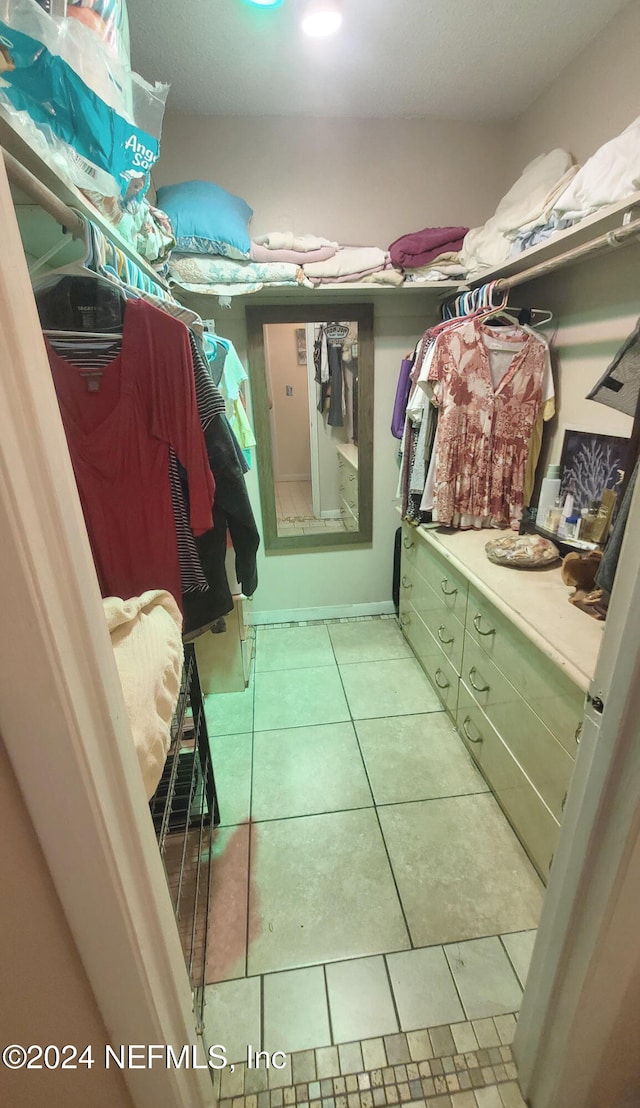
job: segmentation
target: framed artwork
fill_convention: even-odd
[[[591,432],[569,429],[565,431],[560,464],[561,468],[561,494],[564,498],[570,492],[574,497],[574,510],[588,507],[594,501],[600,501],[603,489],[614,489],[621,483],[625,468],[629,439],[618,436],[609,436]]]
[[[298,365],[306,365],[307,361],[306,330],[304,327],[295,329],[297,356],[297,361]]]

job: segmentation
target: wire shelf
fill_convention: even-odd
[[[150,802],[150,810],[165,871],[187,969],[192,986],[198,1034],[203,1030],[204,1002],[213,832],[220,820],[201,690],[193,644],[186,644],[181,688],[171,730],[172,742],[159,786]]]

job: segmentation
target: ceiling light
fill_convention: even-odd
[[[304,32],[308,35],[314,37],[321,37],[335,33],[342,24],[342,13],[337,0],[309,0],[303,16],[301,25]]]
[[[247,0],[247,2],[256,6],[265,7],[275,7],[280,6],[283,2],[283,0]]]

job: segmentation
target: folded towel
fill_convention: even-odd
[[[286,262],[301,265],[308,263],[326,261],[336,253],[337,246],[333,245],[324,246],[316,250],[305,251],[284,249],[271,249],[253,240],[250,249],[250,260],[259,263]]]
[[[254,240],[257,244],[265,247],[270,250],[289,250],[305,253],[327,247],[333,247],[334,251],[338,249],[338,243],[328,239],[308,234],[297,235],[292,232],[273,232],[261,236],[257,236]]]
[[[468,228],[464,227],[439,227],[435,228],[424,228],[423,230],[405,235],[395,241],[389,248],[390,256],[393,264],[401,268],[413,268],[425,265],[444,252],[456,252],[460,250]]]
[[[396,286],[403,285],[405,278],[402,272],[392,267],[374,269],[359,273],[347,274],[337,277],[313,277],[308,279],[314,287],[346,283],[386,284]]]
[[[182,618],[176,602],[168,591],[150,591],[126,601],[115,597],[104,598],[103,604],[139,763],[148,800],[153,795],[161,778],[170,744],[170,727],[179,694],[183,660],[183,650],[181,636]]]
[[[311,278],[316,277],[332,278],[345,277],[355,274],[362,274],[387,267],[391,264],[388,253],[376,247],[341,247],[333,257],[323,262],[305,263],[304,268],[305,275]]]

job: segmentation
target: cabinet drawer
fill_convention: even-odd
[[[343,501],[340,508],[342,521],[346,530],[349,531],[359,531],[359,521],[352,508]]]
[[[433,636],[411,603],[401,600],[400,623],[404,633],[429,679],[434,686],[444,707],[455,722],[458,693],[459,675],[444,654],[439,643]]]
[[[471,707],[471,700],[480,707],[555,817],[560,821],[564,801],[573,768],[573,760],[502,673],[468,634],[465,634],[463,661],[461,675],[465,685],[460,694],[461,708]]]
[[[412,607],[421,618],[447,658],[460,675],[461,669],[464,635],[464,629],[462,624],[443,602],[443,598],[435,593],[427,583],[417,569],[413,568],[408,574],[401,574],[401,590],[407,597]]]
[[[562,744],[571,756],[576,757],[576,734],[583,715],[585,694],[559,667],[540,650],[506,617],[477,590],[469,585],[466,630],[481,649],[506,676],[537,715]]]
[[[403,528],[403,572],[411,575],[413,570],[417,570],[436,595],[441,598],[445,607],[464,624],[467,599],[467,580],[437,554],[418,534],[414,533],[406,524]]]
[[[343,474],[340,475],[339,491],[341,497],[344,501],[353,511],[357,511],[358,499],[358,492],[357,481],[352,472],[353,481],[351,481]]]
[[[546,883],[559,834],[559,824],[480,708],[474,702],[461,681],[458,714],[458,728],[465,744],[480,768],[542,879]]]

